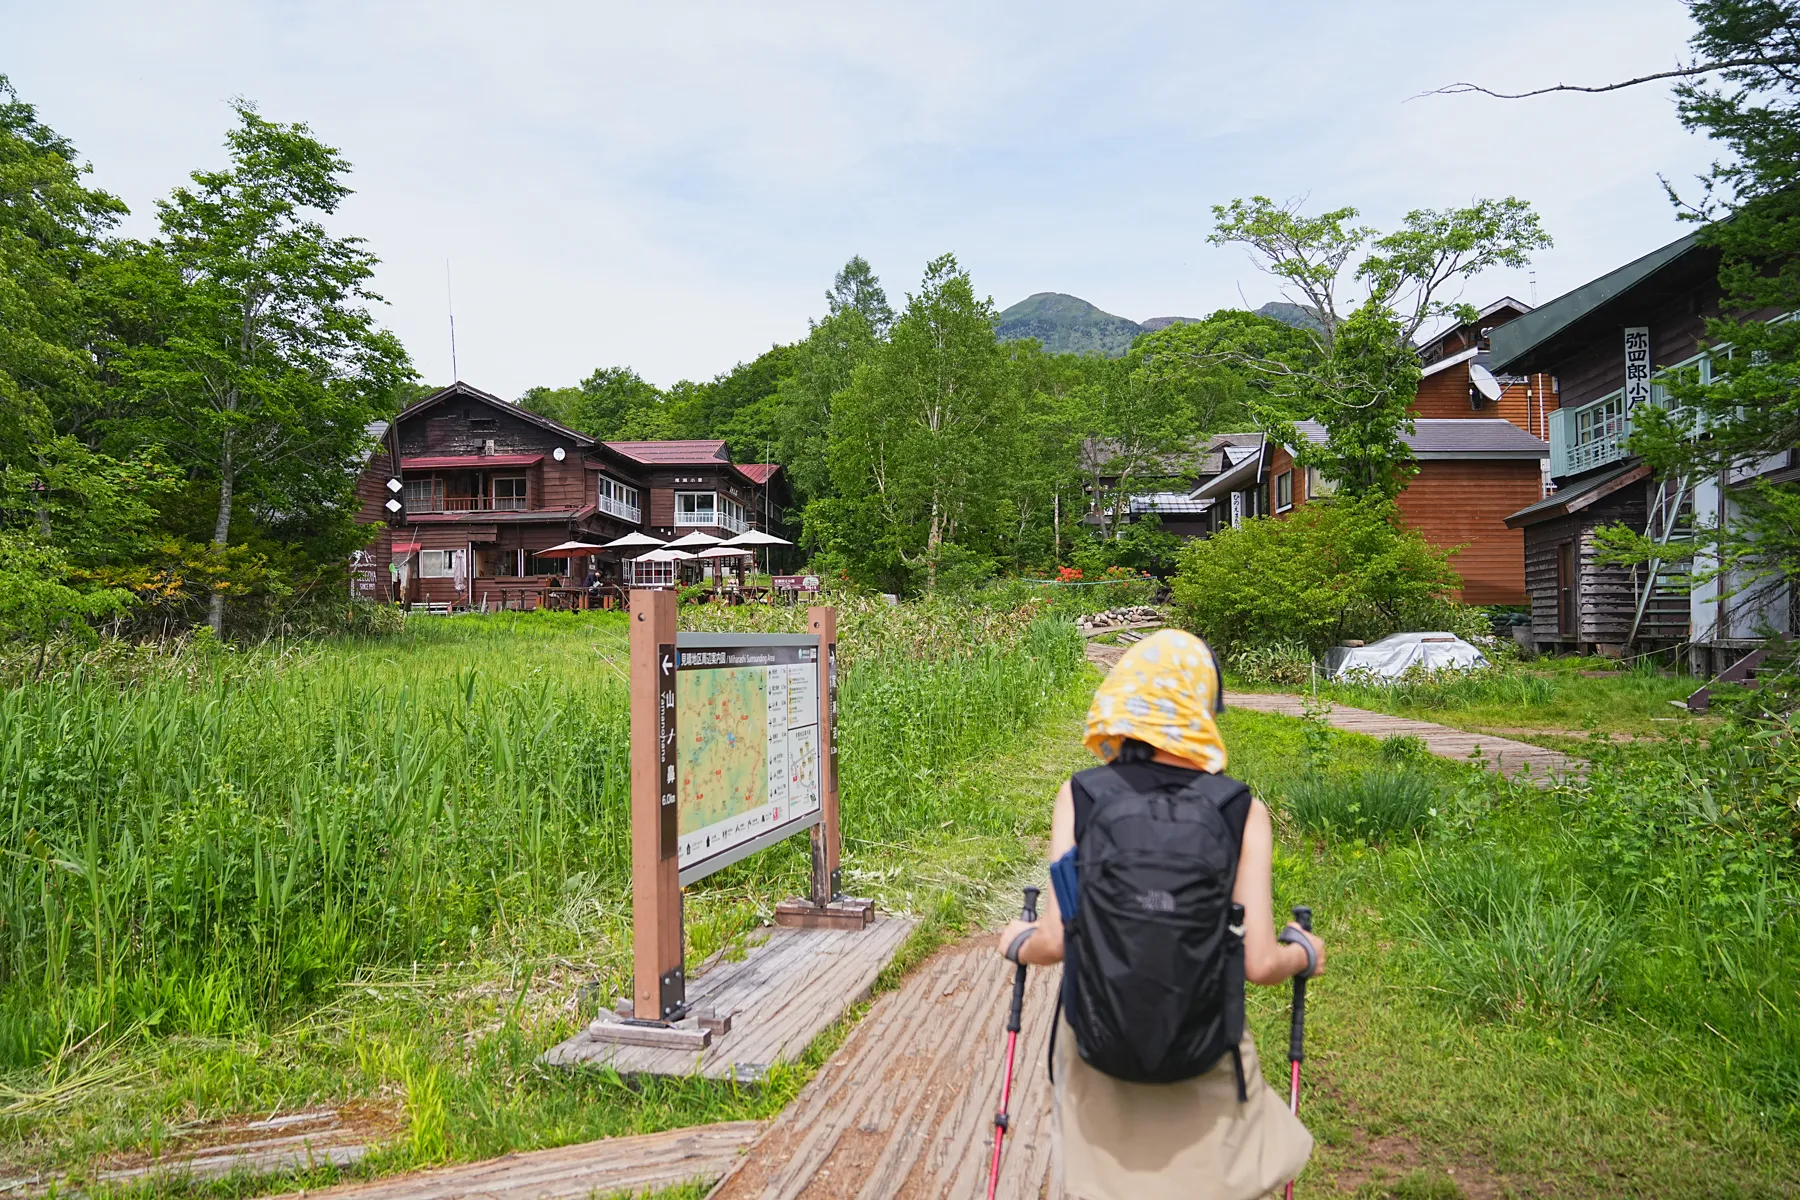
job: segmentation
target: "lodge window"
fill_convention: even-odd
[[[716,526],[717,497],[713,492],[677,492],[676,522],[677,526]]]
[[[1306,469],[1306,495],[1309,500],[1333,496],[1337,490],[1337,483],[1323,475],[1318,467],[1314,466]]]
[[[1281,473],[1275,477],[1275,512],[1284,512],[1292,508],[1294,503],[1293,488],[1293,471],[1289,470]]]
[[[453,576],[454,550],[420,550],[419,555],[419,573],[421,578],[449,578]]]
[[[676,492],[676,526],[711,526],[722,527],[734,533],[743,533],[748,527],[744,506],[729,497],[712,492]]]
[[[522,511],[526,510],[527,492],[527,479],[523,476],[494,477],[492,484],[493,509],[497,511]]]
[[[663,561],[646,562],[639,560],[632,560],[630,564],[633,585],[640,587],[665,587],[672,586],[674,581],[674,563]]]
[[[444,490],[441,478],[431,478],[403,480],[403,501],[408,512],[437,512],[443,510]]]
[[[604,475],[599,475],[597,487],[597,505],[600,510],[634,524],[641,522],[640,499],[638,489],[619,482]]]
[[[525,574],[535,576],[566,576],[569,571],[569,560],[558,558],[550,558],[540,557],[535,554],[526,554],[526,569]]]
[[[498,423],[497,418],[471,416],[468,420],[468,425],[471,432],[482,433],[497,431]]]

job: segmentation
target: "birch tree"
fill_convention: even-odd
[[[863,518],[876,524],[865,539],[875,557],[908,574],[923,570],[926,589],[934,588],[945,559],[984,548],[1007,514],[1002,512],[1012,451],[1020,432],[1018,395],[1007,379],[1007,356],[994,337],[996,313],[991,300],[978,299],[967,274],[949,254],[929,262],[921,285],[892,326],[890,337],[859,367],[834,412],[830,461],[840,497],[866,497]]]

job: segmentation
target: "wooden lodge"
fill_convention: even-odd
[[[1656,540],[1679,542],[1699,523],[1731,520],[1734,492],[1758,476],[1775,481],[1800,476],[1800,463],[1792,450],[1726,478],[1660,480],[1627,449],[1633,414],[1640,405],[1669,403],[1657,377],[1690,366],[1707,378],[1712,354],[1703,345],[1706,318],[1719,314],[1718,254],[1690,234],[1576,289],[1497,331],[1492,344],[1499,369],[1555,375],[1563,403],[1552,415],[1549,434],[1553,495],[1508,515],[1507,524],[1523,533],[1534,642],[1544,648],[1603,652],[1684,647],[1696,672],[1712,675],[1772,634],[1796,628],[1788,588],[1779,581],[1748,586],[1694,578],[1683,564],[1602,565],[1596,560],[1596,530],[1619,522]]]
[[[787,497],[779,465],[733,463],[723,441],[602,442],[460,382],[417,401],[377,432],[383,448],[371,457],[358,481],[359,522],[386,525],[379,537],[352,562],[352,587],[360,596],[434,608],[578,606],[596,599],[617,601],[627,586],[673,586],[678,564],[634,562],[635,550],[568,559],[539,553],[569,541],[603,544],[637,530],[665,540],[696,530],[724,539],[754,528],[779,535]]]

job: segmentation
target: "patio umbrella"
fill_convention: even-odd
[[[723,545],[749,547],[758,546],[793,545],[789,541],[753,528],[724,541]]]
[[[637,557],[635,561],[652,562],[671,562],[691,560],[699,556],[677,549],[665,547],[651,550]]]
[[[602,551],[607,548],[601,545],[575,541],[568,541],[547,549],[533,552],[540,557],[568,557],[585,556]]]
[[[755,552],[748,548],[741,548],[722,545],[699,552],[695,557],[702,559],[722,559],[751,557]]]
[[[659,547],[665,544],[662,540],[641,532],[634,531],[604,544],[603,548],[611,550],[644,547]]]
[[[695,530],[667,544],[675,548],[696,550],[719,545],[723,540],[713,535]]]

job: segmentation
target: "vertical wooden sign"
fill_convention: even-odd
[[[819,638],[818,693],[821,708],[819,761],[822,819],[812,832],[814,846],[812,900],[815,905],[826,906],[842,895],[840,854],[838,774],[837,770],[836,609],[829,606],[816,606],[808,608],[808,631]]]
[[[634,590],[630,596],[632,873],[633,905],[634,1020],[666,1022],[680,1016],[685,1008],[682,919],[677,850],[676,727],[676,594],[671,591]]]

